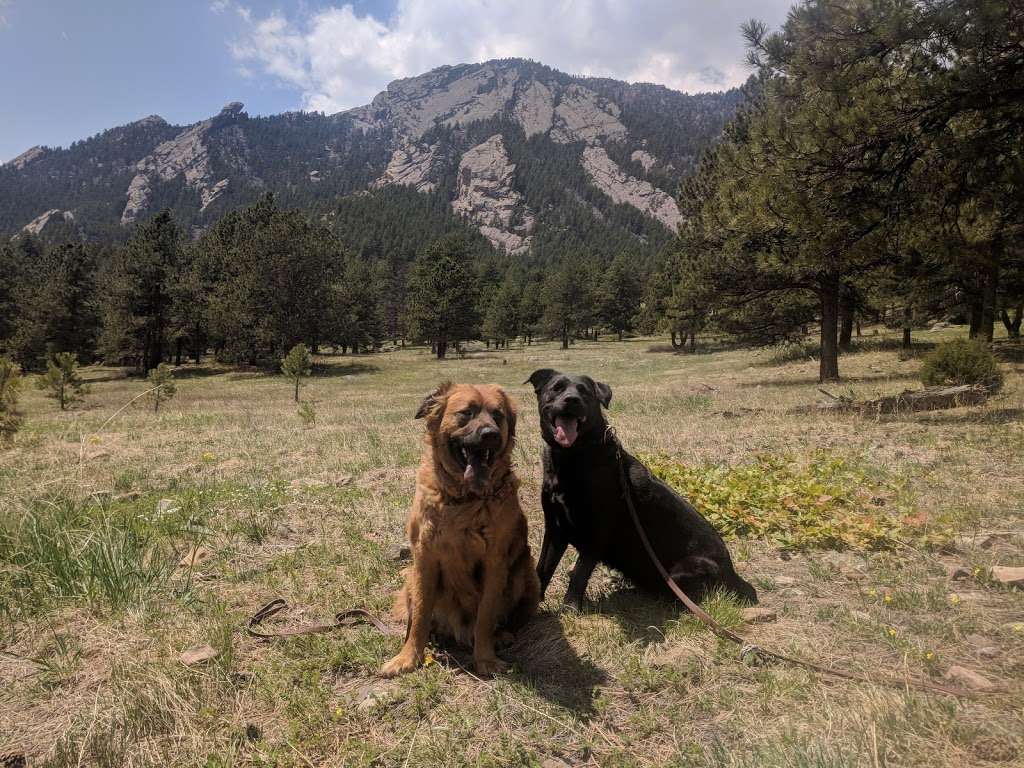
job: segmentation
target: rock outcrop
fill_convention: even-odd
[[[502,137],[498,134],[465,152],[460,162],[457,185],[457,196],[451,207],[455,212],[478,224],[480,231],[495,247],[503,248],[510,253],[518,253],[529,249],[530,239],[528,235],[533,225],[533,217],[523,206],[522,195],[513,188],[515,165],[509,161]]]
[[[674,231],[682,221],[682,217],[675,202],[669,195],[645,181],[628,175],[611,159],[602,147],[586,147],[582,155],[583,166],[593,184],[615,202],[631,205],[645,214],[657,219],[669,229]]]
[[[390,184],[398,184],[412,187],[418,191],[430,192],[434,189],[435,185],[430,178],[437,146],[426,148],[418,146],[411,142],[407,142],[395,150],[383,175],[375,182],[375,186],[384,186]]]
[[[417,77],[394,81],[367,106],[356,108],[343,113],[358,128],[366,130],[390,128],[406,139],[416,139],[437,125],[463,125],[508,114],[522,127],[527,136],[549,132],[553,140],[563,143],[582,141],[591,144],[600,139],[625,138],[627,129],[619,119],[621,112],[618,106],[578,83],[563,84],[556,79],[544,80],[526,76],[520,66],[491,62],[474,66],[442,67]]]
[[[618,118],[621,112],[617,105],[600,97],[589,89],[573,84],[564,89],[559,103],[555,110],[555,123],[550,136],[556,141],[567,143],[580,140],[592,145],[599,139],[624,139],[628,131]]]
[[[34,146],[17,156],[6,164],[20,170],[24,169],[26,165],[44,154],[44,148],[39,146]]]
[[[657,161],[655,157],[644,150],[636,150],[631,153],[631,158],[634,162],[638,162],[643,168],[645,172],[649,172],[656,163]]]
[[[62,211],[59,209],[52,209],[45,212],[34,219],[23,227],[22,231],[35,235],[39,235],[42,231],[53,218],[59,216],[66,222],[74,222],[74,214],[70,211]]]
[[[217,116],[194,124],[173,138],[158,145],[152,153],[136,163],[136,173],[129,185],[127,192],[127,201],[121,217],[121,224],[131,224],[147,212],[152,194],[152,184],[157,180],[168,181],[183,175],[186,185],[198,193],[201,204],[200,211],[204,210],[221,195],[228,185],[229,179],[213,180],[209,151],[205,141],[208,134],[214,127],[229,131],[233,128],[230,124],[240,113],[243,108],[242,102],[229,102]],[[245,142],[244,136],[236,130],[235,142]]]

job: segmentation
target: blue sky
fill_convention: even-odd
[[[249,114],[269,114],[295,109],[317,109],[329,112],[363,104],[395,78],[416,75],[436,66],[508,56],[530,57],[567,72],[658,82],[687,91],[716,90],[741,82],[746,76],[738,24],[753,15],[777,26],[783,20],[790,0],[525,0],[357,0],[348,3],[324,0],[0,0],[0,162],[38,144],[58,146],[154,113],[173,123],[187,124],[214,114],[228,101],[243,101]]]

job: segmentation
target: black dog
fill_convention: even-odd
[[[602,408],[608,408],[612,395],[611,388],[586,376],[570,376],[548,368],[535,371],[529,378],[538,399],[542,434],[544,439],[542,503],[545,517],[545,530],[537,567],[543,594],[569,543],[580,553],[564,599],[566,604],[580,610],[588,581],[598,561],[621,572],[639,587],[658,594],[671,595],[669,588],[650,559],[635,528],[625,500],[615,439],[609,434]],[[638,460],[623,450],[621,454],[634,505],[648,537],[665,568],[684,592],[697,601],[716,587],[722,587],[755,604],[757,600],[755,589],[737,574],[721,536],[689,503],[653,475]]]

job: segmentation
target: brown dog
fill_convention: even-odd
[[[425,644],[431,631],[474,649],[475,668],[480,675],[491,675],[507,668],[495,653],[495,636],[499,627],[505,632],[516,632],[535,612],[539,602],[539,582],[527,540],[527,522],[517,499],[518,481],[511,464],[517,413],[511,400],[500,387],[444,384],[425,398],[415,417],[426,419],[426,435],[414,499],[407,526],[414,559],[394,605],[396,617],[407,622],[407,637],[399,653],[381,668],[385,677],[411,671],[423,661]]]

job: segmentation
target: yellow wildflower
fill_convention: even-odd
[[[952,606],[957,606],[961,601],[959,595],[955,593],[951,593],[948,598],[949,602]]]
[[[888,604],[892,603],[893,599],[892,595],[887,593],[886,592],[883,599],[886,604]]]

